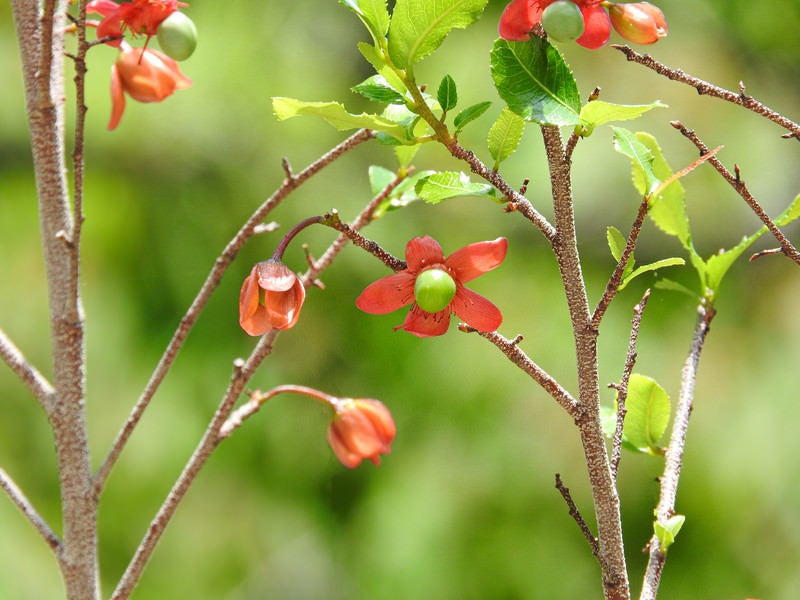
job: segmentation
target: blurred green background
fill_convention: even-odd
[[[394,412],[399,432],[392,452],[378,469],[368,463],[351,472],[337,463],[325,440],[327,409],[295,396],[277,397],[219,449],[192,488],[154,555],[134,598],[441,599],[600,598],[599,570],[552,482],[559,471],[589,521],[593,513],[577,434],[563,410],[483,339],[457,332],[425,341],[391,329],[404,315],[366,316],[353,306],[359,290],[388,270],[351,246],[322,278],[327,289],[311,291],[298,326],[282,335],[252,383],[255,388],[295,382],[345,396],[381,398]],[[348,89],[371,74],[354,46],[369,36],[355,17],[335,1],[194,3],[186,10],[201,31],[198,51],[181,67],[195,83],[159,105],[129,104],[119,129],[109,133],[108,70],[115,53],[104,46],[89,53],[86,212],[83,287],[88,323],[88,404],[93,461],[98,465],[216,256],[247,217],[282,181],[281,156],[298,170],[345,137],[320,121],[304,118],[278,124],[270,111],[271,96],[344,100],[353,113],[371,108]],[[800,334],[798,269],[779,257],[737,264],[724,282],[718,314],[703,354],[677,507],[688,519],[668,559],[661,590],[662,598],[793,599],[800,588],[799,390]],[[252,239],[227,274],[122,457],[101,500],[101,565],[106,594],[111,592],[160,503],[194,447],[227,384],[234,358],[247,355],[255,342],[237,326],[238,287],[254,262],[269,257],[280,235]],[[367,234],[398,255],[412,235],[433,234],[448,253],[470,242],[506,235],[510,241],[508,261],[472,285],[502,307],[504,336],[524,335],[523,350],[574,391],[574,352],[556,268],[545,242],[525,220],[484,199],[469,198],[394,212],[370,226]],[[584,97],[598,84],[605,100],[626,103],[666,102],[669,106],[625,127],[653,132],[674,168],[695,160],[696,150],[667,124],[679,118],[710,146],[725,145],[718,157],[730,167],[736,162],[752,191],[774,216],[800,191],[800,143],[780,139],[781,129],[761,118],[658,77],[609,48],[593,52],[565,45]],[[669,64],[733,90],[743,80],[749,93],[796,120],[800,117],[800,47],[797,42],[800,6],[792,0],[662,0],[671,35],[647,51]],[[46,299],[21,81],[10,7],[0,5],[0,274],[0,324],[36,365],[49,374]],[[600,128],[574,152],[575,190],[584,268],[595,303],[613,266],[604,241],[607,224],[628,231],[638,206],[626,159],[612,151],[610,128]],[[7,367],[0,367],[0,462],[54,527],[60,520],[52,444],[45,416]],[[490,98],[491,111],[465,132],[461,140],[488,161],[485,132],[501,108],[488,72],[488,54],[504,2],[492,1],[477,26],[453,34],[418,70],[418,80],[434,86],[449,72],[459,85],[461,107]],[[391,151],[372,142],[349,154],[291,196],[271,217],[286,230],[301,218],[336,208],[348,219],[369,199],[368,165],[393,166]],[[63,591],[57,566],[45,545],[12,504],[0,498],[0,600],[61,598]],[[694,305],[681,294],[655,291],[642,326],[637,371],[653,376],[675,397],[694,322]],[[709,166],[684,179],[697,245],[704,255],[732,245],[760,224]],[[631,579],[638,594],[662,461],[628,454],[622,458],[620,485]],[[622,370],[632,307],[657,277],[650,274],[628,287],[614,303],[600,332],[602,383],[616,381]],[[551,207],[539,134],[530,126],[521,151],[503,166],[513,186],[530,176],[529,196],[546,215]],[[638,251],[640,261],[681,254],[677,243],[648,225]],[[458,168],[439,147],[424,147],[413,163],[421,168]],[[301,239],[318,256],[335,236],[324,229],[306,231]],[[300,244],[291,246],[285,261],[297,271],[305,266]],[[694,274],[687,268],[670,270],[668,276],[694,286]],[[787,229],[797,244],[800,228]]]

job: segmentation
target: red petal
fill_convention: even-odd
[[[365,312],[372,314],[386,314],[409,304],[414,301],[414,288],[415,276],[406,271],[402,271],[378,280],[369,285],[356,300],[357,307]]]
[[[409,241],[406,247],[405,255],[409,273],[416,273],[424,267],[444,262],[444,255],[441,247],[437,241],[428,235],[421,237],[416,237]]]
[[[529,38],[529,33],[537,23],[541,22],[542,6],[537,0],[514,0],[506,6],[501,16],[498,27],[498,32],[501,38],[510,41],[527,41]],[[550,2],[544,2],[541,4],[547,4]]]
[[[272,328],[268,316],[267,312],[259,303],[259,289],[256,281],[255,266],[250,274],[244,281],[240,292],[239,307],[239,322],[244,331],[252,336],[261,335]]]
[[[107,127],[108,130],[112,130],[117,127],[122,117],[125,107],[125,99],[123,91],[123,86],[116,61],[112,66],[111,79],[111,88],[112,110],[111,117]]]
[[[445,262],[446,266],[454,270],[458,281],[465,283],[495,268],[502,263],[506,255],[507,249],[507,239],[502,237],[492,241],[487,241],[470,244],[454,252]]]
[[[593,5],[582,6],[581,11],[583,15],[585,28],[583,34],[577,39],[577,43],[589,49],[596,49],[601,47],[607,43],[610,37],[611,25],[609,15],[601,4],[591,4]]]
[[[295,279],[295,285],[288,291],[279,292],[265,291],[265,306],[269,321],[274,329],[284,330],[292,328],[296,323],[300,315],[300,312],[305,299],[305,288],[299,280]]]
[[[445,310],[434,313],[428,313],[421,310],[418,306],[414,305],[406,317],[403,324],[394,329],[402,329],[418,337],[430,337],[442,335],[446,333],[448,329],[450,321],[450,313],[449,308]]]
[[[486,332],[494,331],[502,324],[502,315],[499,309],[489,300],[477,293],[460,285],[450,307],[459,318],[475,329]]]

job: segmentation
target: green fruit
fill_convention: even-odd
[[[584,31],[584,23],[583,16],[579,8],[574,2],[567,0],[558,0],[543,10],[542,17],[542,26],[549,37],[556,41],[563,42],[573,41],[581,36]]]
[[[179,11],[175,11],[162,21],[157,30],[157,39],[160,47],[165,54],[175,60],[180,61],[187,59],[195,50],[197,43],[197,30],[192,20],[187,16]]]
[[[416,302],[420,309],[426,312],[433,313],[443,310],[448,306],[455,295],[456,291],[456,284],[452,277],[445,271],[437,269],[428,269],[419,274],[416,279],[414,294]]]

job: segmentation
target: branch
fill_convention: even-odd
[[[570,516],[574,519],[587,541],[592,551],[592,555],[599,561],[601,560],[600,556],[600,552],[598,539],[594,536],[580,513],[571,496],[569,489],[564,485],[559,473],[555,474],[555,486],[561,495],[568,507]]]
[[[213,292],[219,284],[225,272],[246,242],[257,232],[262,221],[275,207],[293,191],[318,172],[358,145],[373,138],[374,134],[367,130],[359,130],[299,173],[294,175],[285,159],[283,164],[286,175],[284,182],[253,214],[229,243],[215,262],[213,267],[171,339],[145,388],[114,442],[106,458],[94,476],[95,491],[99,494],[124,447],[164,378]]]
[[[628,60],[642,65],[671,80],[678,81],[695,88],[700,95],[709,95],[743,107],[756,113],[774,122],[790,132],[786,137],[793,137],[800,141],[800,124],[794,122],[750,96],[746,95],[744,84],[740,82],[738,93],[717,86],[685,73],[683,70],[671,68],[647,55],[642,55],[626,45],[616,45],[612,44],[611,47],[621,51],[626,56]]]
[[[55,392],[49,381],[32,365],[28,361],[22,353],[14,344],[4,331],[0,328],[0,355],[8,365],[27,386],[48,414],[52,410],[55,400]]]
[[[349,226],[341,221],[337,211],[333,211],[324,217],[322,223],[331,227],[342,233],[347,238],[355,245],[365,250],[380,260],[388,267],[396,272],[407,268],[407,264],[403,261],[397,258],[384,249],[376,242],[365,237]]]
[[[0,468],[0,486],[8,495],[13,503],[20,509],[23,514],[34,527],[50,548],[58,554],[61,550],[61,542],[45,521],[35,509],[22,491],[11,478],[4,469]]]
[[[625,404],[627,397],[629,380],[633,370],[637,356],[636,347],[640,327],[643,314],[650,296],[651,290],[647,289],[639,303],[635,306],[632,320],[629,344],[622,376],[619,384],[612,384],[608,386],[617,389],[617,417],[615,430],[612,442],[612,452],[611,467],[612,475],[616,481],[621,454],[624,421],[627,410]]]
[[[513,363],[526,373],[535,381],[551,396],[575,419],[579,418],[581,411],[580,404],[551,376],[542,369],[521,350],[518,345],[524,339],[520,335],[511,340],[495,332],[485,332],[479,331],[465,324],[459,324],[459,330],[468,333],[476,333],[493,344]]]
[[[656,510],[657,522],[664,523],[675,514],[675,505],[678,485],[690,416],[693,409],[695,385],[699,360],[711,322],[715,315],[715,310],[701,305],[698,309],[698,317],[689,353],[682,369],[680,394],[669,444],[666,452],[664,472],[660,479],[661,489],[659,501]],[[666,556],[661,550],[657,536],[654,533],[649,543],[649,557],[640,600],[655,600]]]
[[[767,214],[756,199],[750,192],[740,176],[738,164],[735,168],[735,174],[731,173],[715,156],[709,156],[708,161],[742,198],[780,244],[781,250],[785,255],[800,266],[800,253],[797,249],[784,235]],[[686,129],[680,121],[674,121],[670,124],[677,129],[699,149],[702,155],[708,153],[708,147],[698,137],[693,130]]]

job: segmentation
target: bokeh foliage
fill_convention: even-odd
[[[153,558],[135,598],[599,598],[599,571],[552,483],[558,470],[587,516],[592,512],[577,435],[563,411],[483,340],[455,332],[423,341],[391,329],[403,315],[365,316],[352,303],[361,289],[387,269],[357,249],[348,248],[324,278],[326,290],[312,290],[298,327],[282,335],[253,385],[306,384],[337,394],[379,398],[393,409],[399,437],[383,465],[348,471],[338,464],[323,439],[328,417],[323,408],[289,397],[275,399],[219,450],[191,491]],[[354,46],[367,35],[356,19],[335,1],[265,3],[252,0],[227,4],[194,2],[188,10],[201,32],[198,52],[183,65],[194,86],[155,106],[130,103],[118,131],[107,133],[109,49],[90,53],[84,294],[88,318],[88,388],[93,460],[101,459],[211,264],[240,223],[281,181],[283,155],[299,169],[343,137],[314,119],[277,123],[270,111],[271,96],[343,100],[354,113],[367,106],[348,89],[371,73]],[[667,562],[661,593],[666,598],[794,598],[800,583],[800,485],[796,476],[800,321],[797,312],[800,278],[787,262],[775,258],[737,265],[726,278],[702,364],[677,508],[688,517]],[[233,358],[246,354],[254,343],[236,326],[237,289],[253,262],[268,257],[278,237],[253,239],[228,273],[111,478],[101,504],[101,566],[106,587],[116,580],[226,387]],[[504,335],[524,334],[523,349],[569,387],[574,387],[573,354],[557,271],[546,245],[526,222],[485,199],[451,200],[435,207],[420,204],[386,215],[365,232],[399,255],[411,235],[433,234],[449,252],[467,243],[506,234],[510,240],[509,258],[501,268],[473,283],[505,312]],[[739,165],[750,188],[774,216],[800,191],[799,144],[781,139],[774,125],[628,64],[616,50],[589,51],[562,45],[585,96],[598,84],[605,100],[634,104],[660,99],[668,105],[634,124],[656,135],[673,167],[692,162],[697,152],[667,124],[678,117],[712,146],[726,144],[718,158]],[[753,3],[724,0],[664,0],[672,34],[649,51],[660,60],[733,90],[742,79],[751,94],[796,119],[800,49],[786,24],[800,20],[798,4],[787,0]],[[48,373],[46,298],[21,86],[9,7],[0,7],[0,202],[0,323],[35,363]],[[627,160],[612,151],[610,130],[602,128],[580,144],[574,156],[579,233],[592,297],[598,299],[613,265],[604,239],[607,224],[627,232],[638,205]],[[60,517],[52,446],[43,414],[7,369],[0,370],[0,462],[29,494],[36,507],[55,525]],[[492,109],[460,138],[486,160],[485,132],[502,107],[491,85],[487,59],[503,2],[497,1],[476,26],[454,33],[415,73],[434,87],[447,72],[457,81],[462,105],[493,99]],[[59,598],[62,586],[55,563],[41,541],[8,500],[0,500],[0,599]],[[391,150],[372,144],[348,155],[294,195],[271,216],[286,229],[304,217],[337,207],[346,219],[369,199],[368,165],[392,166]],[[655,378],[674,397],[694,318],[692,302],[677,293],[655,292],[644,320],[637,370]],[[758,228],[758,221],[707,166],[685,179],[695,241],[704,256]],[[657,494],[658,458],[625,455],[619,476],[633,586],[637,588]],[[621,373],[632,307],[656,276],[644,276],[632,283],[613,305],[601,332],[603,379],[614,382]],[[503,172],[511,183],[531,176],[529,196],[547,214],[549,195],[540,138],[531,126]],[[636,254],[644,262],[680,252],[677,242],[649,227]],[[442,149],[424,148],[413,162],[420,168],[459,168]],[[320,254],[334,235],[321,229],[303,235],[312,253]],[[303,269],[303,252],[294,245],[285,258],[294,269]],[[693,277],[672,268],[670,278]]]

